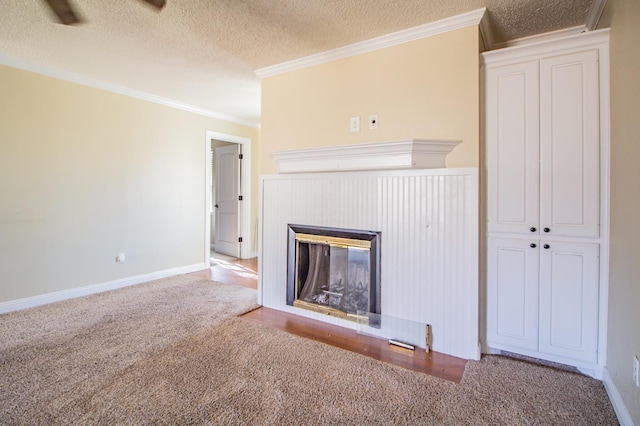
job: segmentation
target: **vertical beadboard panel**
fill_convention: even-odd
[[[471,286],[478,288],[477,273],[475,282],[471,282],[465,272],[470,268],[477,268],[477,258],[468,258],[466,244],[477,244],[477,231],[471,236],[466,223],[470,220],[477,221],[477,206],[471,216],[467,209],[466,191],[475,189],[467,185],[465,176],[393,176],[380,178],[381,198],[379,208],[381,212],[380,225],[382,232],[382,314],[432,324],[435,351],[472,357],[474,345],[470,339],[474,339],[477,348],[477,338],[469,328],[477,330],[477,319],[469,318],[467,294]]]
[[[433,350],[465,358],[477,358],[479,320],[478,313],[478,197],[477,169],[438,169],[436,170],[310,174],[265,177],[262,181],[262,231],[260,280],[264,306],[296,313],[304,316],[354,328],[354,323],[295,308],[286,305],[286,277],[287,223],[381,231],[381,298],[383,315],[432,324]]]
[[[261,231],[259,247],[259,284],[263,306],[277,308],[282,295],[286,301],[286,266],[287,232],[280,219],[292,208],[293,201],[292,196],[292,186],[290,182],[275,180],[263,180],[261,184],[261,202],[262,208],[260,213],[259,227]]]

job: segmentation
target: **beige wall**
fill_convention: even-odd
[[[0,254],[0,302],[129,277],[203,262],[205,233],[205,130],[212,130],[251,138],[257,156],[258,130],[84,86],[0,65]],[[126,253],[126,263],[114,263],[118,252]]]
[[[447,159],[447,166],[479,166],[479,36],[477,26],[463,29],[267,78],[262,81],[262,108],[260,174],[276,173],[277,168],[270,154],[274,151],[417,138],[462,140],[463,144],[454,150]],[[349,133],[349,120],[351,116],[361,116],[361,132]],[[367,124],[368,114],[379,114],[379,130],[369,130]]]
[[[636,0],[609,0],[604,18],[611,26],[610,46],[611,68],[611,236],[607,368],[629,411],[635,424],[640,425],[640,389],[632,384],[632,356],[640,354],[640,224],[639,216],[640,206],[640,169],[638,165],[640,157],[640,50],[637,46],[640,41],[640,2]]]

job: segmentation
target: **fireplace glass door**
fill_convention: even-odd
[[[293,264],[290,276],[292,294],[290,305],[355,320],[358,311],[379,311],[379,288],[376,257],[377,253],[377,242],[370,238],[362,239],[355,238],[351,235],[317,235],[318,229],[315,234],[304,232],[295,232],[290,245],[290,258]]]

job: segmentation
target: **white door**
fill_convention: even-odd
[[[487,323],[487,340],[490,347],[501,349],[515,349],[519,348],[537,351],[538,347],[538,290],[539,252],[537,240],[497,238],[488,238]]]
[[[216,163],[215,168],[216,178],[215,187],[216,198],[214,206],[215,210],[215,236],[214,243],[216,252],[240,258],[239,225],[239,203],[240,171],[240,144],[232,144],[232,145],[216,148]]]
[[[485,68],[486,92],[486,150],[488,193],[488,231],[525,234],[538,233],[539,210],[539,95],[538,60],[509,65]]]
[[[541,241],[540,260],[540,352],[557,355],[586,362],[597,362],[599,279],[599,244],[572,243],[553,241]]]
[[[541,219],[542,235],[592,237],[598,237],[599,233],[600,163],[598,51],[594,49],[576,53],[546,58],[540,61],[540,154],[541,182],[540,187]]]

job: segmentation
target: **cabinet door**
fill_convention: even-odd
[[[599,244],[591,244],[556,242],[542,242],[543,247],[540,254],[540,352],[562,356],[586,362],[597,362],[599,281]]]
[[[538,61],[531,61],[511,65],[496,67],[490,67],[485,70],[486,156],[488,192],[488,232],[497,232],[531,234],[530,227],[538,228],[539,218],[539,96]]]
[[[540,120],[541,228],[548,228],[549,235],[564,236],[599,237],[600,160],[599,127],[599,96],[598,53],[596,49],[576,53],[542,59],[540,63]]]
[[[538,291],[539,251],[536,240],[488,238],[487,334],[487,339],[489,346],[502,348],[506,345],[511,347],[532,350],[538,350]],[[531,244],[537,245],[531,248]]]

